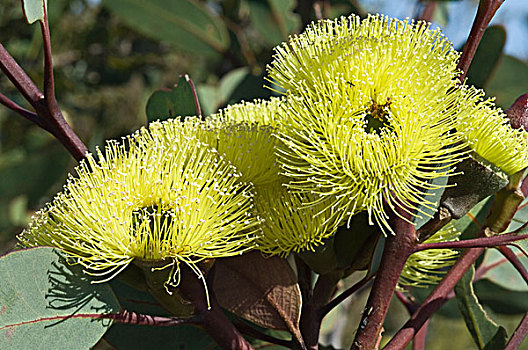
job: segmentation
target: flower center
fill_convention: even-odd
[[[390,127],[390,123],[388,118],[389,114],[389,108],[391,104],[391,100],[389,96],[384,104],[379,104],[373,100],[371,105],[368,109],[365,118],[366,122],[365,127],[365,132],[372,134],[379,134],[382,129],[385,128]]]
[[[135,235],[139,232],[149,232],[158,235],[165,235],[172,226],[172,220],[175,218],[174,211],[162,209],[159,205],[156,204],[134,210],[132,214],[132,222]]]

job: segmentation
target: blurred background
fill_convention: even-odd
[[[399,18],[427,18],[441,28],[457,49],[463,48],[479,2],[475,0],[446,1],[386,0],[148,0],[50,0],[48,4],[55,71],[57,100],[69,122],[92,151],[107,139],[118,138],[147,124],[145,109],[148,98],[156,89],[173,86],[181,74],[189,74],[196,85],[204,114],[210,114],[230,103],[268,97],[273,93],[264,87],[265,66],[272,60],[273,48],[292,34],[301,32],[308,23],[318,18],[333,18],[354,13],[364,17],[367,13],[380,13]],[[10,250],[15,243],[14,236],[24,227],[32,213],[60,191],[68,173],[76,163],[61,145],[45,132],[19,116],[0,106],[0,254]],[[528,0],[507,0],[497,14],[468,75],[469,82],[485,89],[489,96],[496,96],[498,105],[506,108],[520,95],[528,91]],[[0,0],[0,41],[39,86],[42,82],[42,40],[38,26],[25,24],[19,2]],[[472,339],[450,303],[434,321],[430,335],[430,349],[465,349],[473,348]],[[330,315],[325,324],[323,336],[326,342],[338,347],[351,343],[361,310],[363,293]],[[24,106],[29,107],[4,75],[0,74],[0,92]],[[387,323],[387,334],[398,329],[405,319],[405,311],[395,302],[392,318]],[[518,322],[520,309],[501,316],[511,329]],[[527,291],[514,296],[528,301]],[[454,345],[453,332],[460,334]]]

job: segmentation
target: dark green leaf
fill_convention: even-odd
[[[22,0],[22,5],[24,16],[28,24],[31,24],[37,21],[44,21],[45,12],[47,7],[47,0]]]
[[[450,177],[448,182],[451,186],[446,189],[442,197],[442,206],[448,209],[454,219],[459,219],[471,210],[475,205],[485,198],[495,193],[506,186],[509,181],[508,177],[501,170],[479,156],[475,154],[471,154],[468,158],[457,164],[457,170],[459,174]]]
[[[524,314],[528,308],[528,292],[523,292],[508,290],[488,280],[484,279],[477,281],[474,285],[475,291],[482,305],[485,305],[495,312],[503,314]]]
[[[149,327],[133,325],[113,324],[103,338],[117,349],[132,349],[143,350],[160,349],[219,349],[213,339],[208,336],[202,329],[189,325],[184,325],[176,327]],[[117,280],[113,280],[110,284],[123,308],[127,310],[151,315],[162,316],[169,316],[169,313],[163,309],[159,303],[147,292],[135,289]]]
[[[434,214],[440,203],[440,200],[446,188],[442,186],[445,186],[448,182],[448,176],[438,177],[432,180],[431,185],[435,186],[439,186],[439,188],[427,189],[426,193],[426,197],[427,201],[435,203],[435,210],[431,210],[430,206],[418,205],[419,214],[413,217],[413,222],[417,230],[418,229],[429,220]]]
[[[491,96],[496,96],[496,103],[504,108],[508,108],[518,97],[528,91],[528,64],[516,58],[507,55],[503,55],[500,60],[498,65],[491,79],[485,88],[487,93]]]
[[[360,213],[353,216],[348,224],[339,227],[334,236],[334,251],[341,268],[351,268],[355,270],[367,269],[372,258],[372,256],[377,245],[380,231],[378,226],[368,225],[368,213]]]
[[[229,38],[227,30],[224,24],[220,19],[213,15],[199,2],[192,0],[151,0],[147,1],[133,0],[103,0],[103,4],[107,7],[126,23],[133,28],[154,39],[171,44],[186,50],[198,53],[211,54],[225,51],[229,45]]]
[[[296,0],[248,0],[251,22],[267,43],[271,45],[276,45],[287,39],[288,35],[296,31],[300,24],[299,16],[292,12]]]
[[[460,311],[466,323],[467,327],[479,349],[503,349],[506,344],[507,338],[506,332],[504,328],[498,325],[490,319],[480,304],[474,292],[472,283],[475,271],[473,265],[464,275],[454,289]]]
[[[195,116],[199,114],[197,110],[191,86],[185,76],[182,76],[172,89],[156,90],[150,97],[146,106],[146,112],[148,121],[151,122],[157,120],[164,120],[176,117]]]
[[[487,217],[493,201],[493,197],[488,197],[480,202],[461,218],[457,220],[453,220],[452,222],[456,229],[462,233],[461,239],[474,238],[474,236],[483,226]]]
[[[0,349],[87,349],[93,346],[103,335],[111,324],[109,320],[94,319],[100,314],[119,312],[120,307],[108,284],[92,284],[90,279],[84,274],[79,266],[69,266],[56,249],[45,247],[14,251],[0,259],[0,327],[2,331],[0,339]]]
[[[506,41],[506,32],[504,28],[500,26],[489,26],[486,30],[483,36],[467,73],[468,83],[477,87],[482,88],[486,85],[498,63],[500,57]]]

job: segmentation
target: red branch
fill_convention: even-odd
[[[510,339],[507,344],[505,348],[505,350],[514,350],[519,349],[520,346],[528,333],[528,313],[526,313]]]
[[[400,276],[402,270],[417,241],[416,233],[414,225],[396,215],[392,215],[390,219],[391,225],[396,235],[387,237],[382,259],[370,294],[360,322],[360,326],[356,334],[352,349],[375,349],[381,336],[382,327],[389,305],[392,296]]]
[[[54,96],[53,70],[51,58],[51,48],[47,16],[45,16],[45,23],[41,23],[41,27],[44,41],[45,61],[44,77],[45,94],[43,94],[14,59],[0,43],[0,68],[17,89],[32,106],[36,112],[37,118],[29,111],[24,110],[6,97],[1,99],[3,104],[9,108],[22,115],[55,136],[74,157],[78,161],[82,160],[86,155],[88,149],[71,128],[65,120]]]
[[[70,319],[110,319],[118,323],[139,325],[158,326],[176,326],[184,324],[199,324],[202,319],[200,315],[196,316],[184,318],[156,316],[141,314],[134,312],[124,310],[118,313],[105,314],[97,313],[81,313],[70,315],[61,315],[49,317],[44,317],[29,321],[20,322],[15,324],[10,324],[0,327],[0,330],[32,324],[40,322],[53,321],[60,321]]]
[[[326,315],[333,309],[351,295],[353,294],[361,288],[375,276],[373,275],[367,275],[362,279],[358,282],[340,294],[323,307],[322,307],[320,311],[322,318]]]
[[[502,246],[497,248],[510,262],[517,270],[527,284],[528,284],[528,272],[520,260],[517,256],[509,247]]]
[[[488,237],[482,237],[473,239],[469,239],[460,241],[427,243],[419,244],[414,248],[414,252],[416,252],[431,249],[459,249],[468,248],[489,247],[493,247],[506,245],[513,242],[521,240],[528,239],[528,234],[524,235],[519,235],[517,236],[508,234],[499,235]]]
[[[415,336],[432,314],[438,310],[448,298],[449,294],[470,266],[474,264],[478,257],[484,252],[485,248],[471,248],[464,253],[446,275],[443,279],[425,300],[402,328],[398,332],[387,345],[384,350],[397,350],[404,349]]]
[[[505,0],[480,0],[476,16],[467,42],[459,61],[458,68],[462,71],[459,80],[463,83],[467,72],[475,54],[479,44],[486,29],[491,20],[498,9]]]

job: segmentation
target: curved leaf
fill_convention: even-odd
[[[473,265],[464,275],[454,289],[460,311],[466,323],[467,327],[479,349],[485,349],[489,350],[496,349],[504,349],[507,339],[506,331],[503,327],[499,326],[492,320],[488,316],[480,304],[474,292],[472,281],[473,281],[475,271]]]
[[[22,4],[23,12],[25,18],[28,24],[31,24],[37,21],[44,21],[45,12],[47,7],[47,0],[22,0]]]
[[[79,266],[70,266],[55,248],[40,247],[10,253],[0,259],[0,278],[2,282],[0,286],[0,349],[33,349],[37,347],[47,349],[88,349],[98,342],[112,323],[108,320],[94,319],[101,314],[118,312],[120,308],[115,296],[107,284],[93,284]]]
[[[169,43],[186,50],[198,53],[211,54],[225,51],[229,45],[229,35],[223,22],[208,12],[206,8],[198,2],[193,0],[151,0],[147,1],[137,0],[103,0],[103,4],[107,7],[126,23],[133,28],[154,39]]]
[[[215,293],[220,305],[237,315],[264,327],[288,331],[301,341],[299,325],[301,306],[301,297],[295,274],[286,260],[276,256],[268,258],[262,257],[261,253],[256,251],[232,258],[218,259],[215,264],[215,278],[213,284]]]
[[[161,89],[154,92],[149,98],[147,102],[146,109],[147,118],[149,122],[157,120],[164,120],[176,117],[195,116],[199,115],[189,78],[186,76],[181,76],[177,84],[171,89]]]

